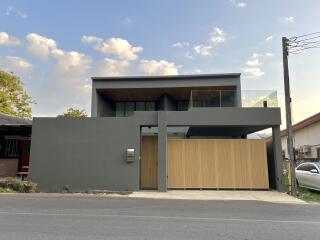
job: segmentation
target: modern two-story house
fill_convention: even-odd
[[[240,74],[227,74],[125,77],[92,77],[92,112],[90,118],[34,118],[33,123],[30,169],[30,179],[38,183],[41,190],[52,191],[66,188],[77,190],[99,189],[125,191],[135,191],[145,189],[154,189],[160,191],[171,189],[271,189],[284,190],[282,170],[280,127],[281,122],[280,109],[275,106],[276,99],[274,94],[261,95],[253,97],[241,91]],[[267,154],[266,141],[259,139],[247,139],[248,134],[268,128],[272,128],[273,146],[271,153]]]

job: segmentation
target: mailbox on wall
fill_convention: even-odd
[[[130,163],[134,162],[135,158],[135,149],[131,148],[127,148],[129,149],[126,149],[126,159],[128,163]]]

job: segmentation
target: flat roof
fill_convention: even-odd
[[[31,126],[32,124],[32,120],[24,118],[13,116],[8,115],[0,112],[0,126],[17,126],[24,125]]]
[[[91,79],[94,81],[123,80],[127,81],[128,80],[152,80],[156,79],[167,80],[172,80],[172,79],[176,80],[181,79],[181,80],[186,79],[190,79],[219,78],[229,78],[240,77],[241,73],[222,73],[220,74],[200,74],[180,75],[168,75],[148,76],[123,76],[103,77],[92,77]]]

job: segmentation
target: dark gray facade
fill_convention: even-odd
[[[281,148],[279,127],[281,123],[280,108],[241,108],[241,99],[240,74],[223,74],[221,75],[207,75],[151,77],[93,78],[92,93],[92,117],[84,119],[46,118],[35,118],[33,124],[30,170],[30,179],[39,183],[40,190],[49,191],[59,190],[66,186],[74,190],[103,189],[125,191],[134,191],[140,189],[140,159],[141,127],[158,126],[158,191],[167,191],[167,127],[187,126],[191,129],[203,129],[214,134],[222,133],[230,137],[244,137],[250,133],[271,127],[273,131],[274,148],[272,162],[272,171],[268,174],[272,177],[271,187],[283,191]],[[233,99],[234,106],[226,107],[203,107],[199,108],[191,106],[184,110],[178,109],[179,103],[185,103],[193,89],[202,90],[208,88],[234,92]],[[136,101],[141,105],[141,99],[145,105],[155,102],[155,110],[138,111],[134,109],[131,113],[132,104],[130,104],[130,115],[123,117],[117,117],[117,105],[119,108],[119,102]],[[135,148],[135,161],[131,163],[127,162],[125,153],[128,148]]]

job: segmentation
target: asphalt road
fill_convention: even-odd
[[[87,196],[17,195],[0,195],[0,240],[23,239],[41,240],[56,239],[177,239],[264,239],[268,240],[273,239],[305,239],[320,239],[320,205],[316,204],[301,205],[289,204],[279,204],[251,201],[203,201],[181,200],[160,200]]]

